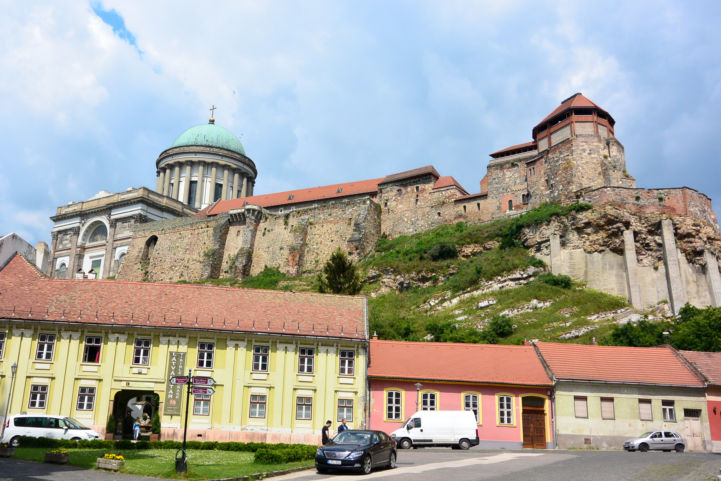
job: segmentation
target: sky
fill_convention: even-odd
[[[374,178],[431,164],[443,175],[452,175],[471,193],[478,192],[491,151],[531,140],[531,128],[573,93],[581,92],[615,117],[615,134],[625,148],[627,169],[641,188],[690,186],[711,197],[717,210],[721,204],[721,1],[458,1],[454,0],[334,1],[113,1],[0,0],[0,235],[15,232],[31,243],[50,242],[51,218],[59,205],[88,199],[101,190],[116,192],[132,187],[155,187],[155,160],[186,128],[207,122],[211,105],[216,105],[215,122],[237,134],[258,170],[255,194]]]

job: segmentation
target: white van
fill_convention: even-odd
[[[396,440],[398,446],[403,449],[407,449],[413,446],[446,446],[457,447],[464,450],[479,444],[475,414],[471,411],[421,411],[414,414],[398,429],[391,433],[391,437]]]
[[[18,438],[21,436],[36,437],[43,437],[57,439],[84,440],[100,439],[100,435],[95,431],[68,417],[48,415],[37,415],[24,414],[9,416],[6,422],[5,428],[1,442],[10,444],[15,447],[18,446]]]

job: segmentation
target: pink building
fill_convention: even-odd
[[[403,422],[418,410],[472,410],[476,414],[481,448],[545,448],[553,446],[552,411],[552,383],[532,346],[504,346],[498,345],[387,341],[373,339],[370,343],[370,364],[368,370],[368,380],[371,394],[369,427],[390,433],[402,426]]]

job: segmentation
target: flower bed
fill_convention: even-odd
[[[123,456],[112,453],[107,453],[101,458],[97,458],[97,467],[100,469],[104,469],[108,470],[117,471],[124,466],[125,460]]]
[[[67,464],[69,460],[69,451],[62,449],[56,449],[45,453],[45,462],[49,463],[58,464]]]

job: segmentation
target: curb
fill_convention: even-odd
[[[312,465],[308,467],[298,467],[284,470],[276,471],[256,473],[246,476],[227,478],[209,479],[205,481],[251,481],[269,478],[306,470],[312,469]]]

